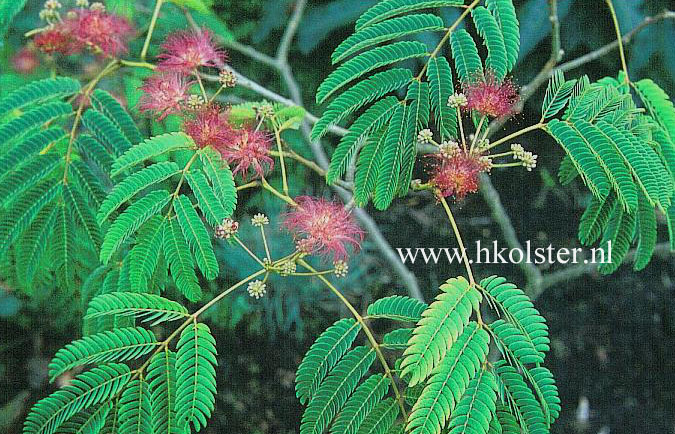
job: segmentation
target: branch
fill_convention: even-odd
[[[277,54],[276,58],[278,63],[287,63],[288,55],[292,41],[295,35],[307,3],[307,0],[297,0],[293,13],[287,25],[277,50]]]
[[[558,284],[582,277],[583,275],[595,273],[597,269],[595,264],[578,264],[567,268],[544,275],[539,286],[535,287],[529,288],[528,293],[533,299],[537,298],[547,289]],[[667,257],[672,254],[669,243],[661,243],[656,245],[653,255],[659,257]],[[626,255],[624,262],[632,260],[635,256],[637,250],[633,249]]]
[[[518,238],[514,227],[505,208],[504,207],[498,192],[492,183],[488,175],[481,173],[480,182],[480,191],[481,195],[491,211],[491,215],[493,220],[499,227],[506,243],[510,249],[518,249],[523,252],[524,250]],[[522,260],[518,265],[525,275],[526,282],[526,286],[531,286],[538,289],[541,285],[542,275],[539,269],[532,263],[528,263]]]
[[[300,88],[293,75],[292,70],[288,62],[288,54],[292,40],[296,32],[306,4],[306,0],[298,0],[288,25],[278,49],[276,58],[272,58],[248,46],[230,41],[221,41],[225,45],[274,68],[279,72],[291,95],[291,99],[282,96],[270,90],[230,68],[237,78],[237,84],[255,92],[264,97],[285,105],[303,107],[303,100]],[[402,280],[407,289],[410,296],[424,302],[423,296],[415,276],[401,261],[372,218],[366,211],[357,207],[354,212],[356,217],[368,231],[372,240],[385,259]],[[319,141],[312,141],[310,123],[315,124],[319,118],[305,110],[306,114],[301,126],[302,134],[307,140],[320,168],[327,171],[329,160]],[[349,191],[336,185],[332,187],[340,197],[343,202],[347,204],[352,203],[353,196]],[[330,131],[343,137],[349,131],[337,126],[332,126]],[[218,77],[213,75],[202,75],[204,79],[211,81],[218,81]]]
[[[598,49],[595,50],[573,60],[567,62],[560,65],[559,68],[563,72],[575,69],[583,65],[593,61],[605,55],[618,48],[619,44],[618,39]],[[647,26],[664,20],[675,19],[675,11],[666,10],[652,17],[646,17],[643,21],[630,31],[623,36],[622,40],[624,45],[630,43],[635,36],[643,29]]]
[[[550,77],[563,54],[560,44],[560,27],[557,12],[557,0],[549,0],[550,18],[552,33],[551,54],[549,59],[535,78],[521,89],[520,100],[516,111],[521,111],[527,101]],[[584,264],[556,272],[551,275],[542,275],[541,271],[533,264],[519,264],[526,277],[526,286],[531,294],[536,297],[549,287],[563,280],[567,280],[578,277],[595,269],[593,265],[589,266]],[[494,220],[500,228],[507,244],[511,248],[522,248],[512,224],[504,208],[498,193],[488,176],[481,176],[481,193],[491,211]],[[556,68],[564,72],[581,66],[607,54],[619,46],[619,41],[615,41],[576,59],[560,65]],[[623,43],[628,44],[634,36],[647,26],[666,19],[675,19],[675,12],[667,10],[657,15],[646,18],[634,28],[623,36]],[[497,131],[509,119],[505,118],[494,122],[490,126],[491,135]]]

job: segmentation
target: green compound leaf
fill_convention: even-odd
[[[202,293],[194,268],[195,264],[187,241],[176,219],[172,219],[165,225],[164,242],[164,251],[171,275],[178,288],[189,301],[197,301],[201,299]]]
[[[13,91],[0,99],[0,119],[13,110],[22,109],[29,105],[36,104],[43,104],[54,99],[58,99],[75,94],[80,91],[80,84],[77,80],[67,77],[57,77],[34,81]]]
[[[112,170],[112,175],[114,176],[132,167],[148,160],[170,152],[182,149],[189,149],[195,147],[193,139],[184,133],[169,133],[150,138],[132,147],[117,159],[113,165]]]
[[[350,351],[337,364],[317,390],[304,412],[301,423],[300,434],[320,434],[326,429],[336,415],[342,408],[348,398],[355,389],[358,383],[370,367],[375,359],[375,351],[371,348],[361,346]]]
[[[150,387],[151,395],[152,417],[152,424],[155,433],[182,434],[185,432],[185,424],[178,421],[175,407],[176,391],[176,354],[168,350],[165,350],[153,356],[148,367],[147,380]]]
[[[451,34],[451,41],[452,55],[455,62],[455,67],[462,82],[469,82],[479,76],[483,76],[483,69],[482,62],[475,43],[473,39],[465,29],[460,29]]]
[[[445,26],[441,18],[431,14],[416,14],[395,18],[380,22],[365,29],[358,31],[346,39],[336,48],[331,57],[333,65],[337,63],[359,51],[380,43],[423,32],[444,30]]]
[[[312,129],[312,140],[317,140],[323,136],[328,130],[332,126],[338,123],[343,119],[373,101],[408,84],[412,79],[412,73],[409,69],[401,68],[396,68],[377,73],[353,86],[341,94],[329,104],[319,120]]]
[[[423,312],[428,306],[427,304],[406,296],[390,296],[378,300],[371,304],[367,309],[367,313],[370,318],[381,318],[406,322],[416,322],[420,320]]]
[[[197,265],[201,271],[208,280],[212,280],[218,275],[219,269],[217,260],[212,246],[210,237],[201,219],[195,210],[189,198],[183,195],[179,195],[174,201],[174,208],[178,223],[196,259]]]
[[[103,222],[124,203],[145,189],[151,186],[159,183],[177,174],[181,171],[177,164],[173,162],[160,162],[147,167],[127,177],[113,188],[99,209],[97,216],[97,220],[100,224]]]
[[[133,434],[148,433],[152,431],[152,420],[151,416],[152,410],[150,398],[149,386],[147,382],[143,380],[132,380],[126,387],[120,397],[118,411],[118,418],[120,422],[119,434]]]
[[[385,0],[378,3],[363,13],[356,23],[356,31],[358,32],[367,27],[387,19],[409,12],[425,9],[429,9],[447,6],[461,6],[465,2],[462,0]]]
[[[330,430],[331,434],[356,434],[356,433],[366,417],[382,399],[389,390],[390,379],[380,374],[369,376],[355,391],[345,404],[343,409],[336,418]]]
[[[106,233],[100,252],[100,259],[105,265],[109,262],[113,255],[125,241],[143,225],[146,221],[159,212],[169,203],[171,196],[166,190],[157,190],[152,192],[135,202],[116,218]]]
[[[495,416],[497,396],[497,384],[493,373],[482,368],[479,372],[478,375],[471,380],[464,394],[453,411],[452,416],[448,425],[449,429],[449,434],[487,434],[492,420]]]
[[[448,106],[448,99],[454,93],[452,72],[448,60],[442,56],[438,56],[429,60],[429,65],[427,71],[427,77],[429,81],[431,107],[435,121],[439,128],[442,139],[446,140],[457,136],[457,114],[455,110]]]
[[[328,172],[326,176],[328,184],[333,183],[342,176],[349,164],[360,144],[389,121],[399,105],[399,100],[395,97],[391,96],[378,101],[365,111],[352,125],[349,131],[340,141],[335,151],[332,156]]]
[[[462,397],[469,386],[469,382],[480,372],[482,363],[486,360],[489,347],[489,334],[476,323],[472,322],[467,324],[463,332],[454,342],[445,356],[434,370],[412,410],[408,419],[407,431],[413,434],[440,434],[443,427],[450,416],[455,410]]]
[[[492,72],[499,81],[504,79],[509,68],[509,62],[503,35],[497,21],[485,7],[479,6],[472,11],[472,16],[478,32],[483,39],[488,51],[488,55],[486,61],[486,68]]]
[[[318,104],[322,103],[331,95],[336,92],[339,88],[373,70],[378,68],[412,58],[428,56],[426,44],[414,41],[401,41],[389,45],[378,47],[363,53],[349,60],[334,71],[322,82],[317,91],[316,100]]]
[[[121,292],[112,292],[94,297],[89,304],[85,317],[86,320],[109,316],[128,316],[148,323],[151,327],[167,321],[172,321],[187,317],[187,309],[175,301],[169,300],[158,295],[141,293]]]
[[[481,294],[462,277],[450,279],[440,286],[442,292],[437,296],[435,301],[422,313],[422,319],[418,322],[408,347],[404,353],[405,357],[401,365],[401,377],[408,377],[409,385],[413,386],[423,381],[446,356],[447,351],[462,333],[469,320],[472,311],[477,310],[481,299]]]
[[[503,277],[492,276],[482,280],[480,285],[500,308],[504,314],[504,318],[518,328],[531,343],[542,358],[550,348],[550,341],[548,335],[548,329],[545,320],[534,306],[529,297],[520,289],[513,284],[507,282]]]
[[[361,327],[354,319],[348,318],[336,322],[322,333],[316,340],[304,357],[297,370],[296,379],[296,395],[302,404],[308,402],[316,392],[327,374],[338,362],[351,346]]]
[[[176,369],[176,382],[177,386],[175,407],[178,423],[192,424],[196,432],[205,427],[215,405],[216,383],[216,376],[215,367],[218,363],[216,357],[217,352],[215,340],[211,334],[210,329],[205,324],[193,322],[183,330],[177,344]]]
[[[508,71],[512,70],[518,60],[520,48],[520,31],[513,0],[486,0],[486,6],[490,12],[495,18],[503,35],[508,61]]]
[[[54,434],[64,422],[74,415],[109,399],[119,393],[129,381],[131,376],[129,368],[125,365],[113,363],[96,367],[75,377],[69,385],[62,388],[43,399],[33,406],[24,424],[24,434]]]
[[[130,327],[128,328],[120,328],[92,335],[86,336],[67,345],[56,353],[49,365],[49,373],[50,381],[54,381],[60,375],[72,369],[77,366],[110,362],[118,362],[132,360],[139,358],[156,348],[158,344],[153,333],[140,327]]]

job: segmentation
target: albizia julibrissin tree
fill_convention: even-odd
[[[541,77],[550,78],[538,122],[503,137],[494,138],[495,129],[517,111],[521,91],[509,76],[519,56],[519,23],[511,0],[461,1],[381,0],[358,19],[354,31],[332,54],[336,67],[316,90],[317,103],[329,102],[310,134],[315,141],[331,130],[343,133],[326,169],[296,153],[284,139],[286,130],[298,128],[306,116],[303,108],[263,102],[230,107],[219,103],[238,79],[209,29],[196,26],[167,35],[153,61],[145,61],[164,2],[158,0],[150,22],[137,28],[100,4],[79,0],[71,9],[49,0],[40,14],[45,26],[28,33],[34,47],[56,65],[92,55],[98,68],[86,84],[63,75],[33,82],[0,99],[0,204],[0,254],[10,257],[17,287],[27,289],[49,280],[72,292],[89,288],[82,336],[57,352],[48,367],[51,381],[75,369],[78,373],[68,384],[35,404],[25,422],[24,433],[181,433],[202,430],[215,408],[217,345],[201,314],[237,290],[246,290],[255,300],[266,296],[270,274],[317,279],[345,305],[353,317],[338,320],[316,339],[297,369],[296,395],[305,407],[300,433],[547,433],[562,409],[552,374],[544,365],[549,343],[546,323],[524,291],[499,276],[479,277],[465,255],[465,274],[445,280],[431,305],[399,294],[374,301],[362,315],[338,289],[338,279],[347,274],[349,257],[369,236],[355,221],[352,210],[371,201],[381,211],[412,190],[426,192],[446,215],[461,250],[464,244],[450,205],[479,190],[479,176],[503,169],[535,170],[538,157],[513,140],[534,130],[544,131],[567,152],[559,173],[563,185],[580,179],[594,196],[580,223],[579,238],[585,244],[613,242],[613,263],[600,266],[600,272],[614,272],[635,242],[635,269],[648,264],[657,239],[657,212],[664,215],[674,247],[675,110],[667,95],[651,80],[629,78],[618,23],[610,0],[606,1],[617,33],[623,70],[615,77],[566,79],[560,71],[551,71],[560,51],[554,42],[553,62]],[[171,115],[180,119],[180,130],[148,137],[116,97],[96,86],[127,67],[149,70],[137,109],[159,122]],[[237,221],[237,193],[246,189],[260,189],[287,208],[278,220],[293,240],[282,256],[272,256],[266,236],[271,219],[259,213],[248,222]],[[181,301],[202,302],[202,281],[217,278],[221,268],[214,251],[214,239],[226,240],[229,255],[248,255],[258,269],[190,312]],[[323,197],[289,196],[288,164],[302,164],[354,195],[347,205]],[[253,225],[265,250],[257,253],[239,234],[240,225]],[[406,37],[424,32],[439,32],[441,41],[434,48]],[[449,25],[433,12],[442,7],[458,8],[458,19]],[[145,38],[138,60],[127,46],[140,32]],[[374,321],[390,323],[390,331],[380,339],[370,328]],[[300,2],[283,44],[286,50],[305,2]],[[272,173],[281,174],[281,188],[267,182]],[[353,117],[346,132],[335,125]],[[479,56],[478,43],[485,46],[486,58]],[[401,65],[423,65],[415,71]],[[316,268],[307,260],[319,256]]]

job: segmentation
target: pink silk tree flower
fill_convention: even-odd
[[[227,113],[222,111],[218,105],[214,104],[207,104],[198,109],[192,118],[185,121],[183,127],[184,131],[191,136],[197,145],[201,148],[211,146],[217,149],[223,146],[228,140],[232,140],[233,135],[232,130],[227,120]]]
[[[285,214],[283,224],[293,236],[299,249],[304,252],[311,254],[315,254],[325,257],[332,255],[334,262],[344,260],[348,258],[347,246],[351,246],[354,251],[358,251],[365,234],[358,226],[349,212],[345,210],[342,204],[324,199],[306,196],[296,197],[297,208]]]
[[[181,31],[173,33],[167,37],[161,48],[163,52],[158,57],[160,59],[158,66],[160,70],[166,70],[184,73],[191,73],[199,67],[209,67],[222,68],[227,60],[227,56],[224,50],[215,47],[211,33],[207,29],[202,29],[198,31]]]
[[[29,74],[33,73],[40,63],[40,60],[35,50],[28,47],[23,47],[16,53],[11,57],[11,64],[13,69],[17,72],[24,74]]]
[[[91,48],[95,52],[100,49],[100,53],[106,56],[115,57],[128,52],[127,44],[132,35],[133,30],[128,20],[123,17],[97,9],[80,9],[75,11],[75,17],[65,20],[64,24],[75,38],[84,45]]]
[[[76,40],[73,37],[63,25],[57,25],[52,28],[39,33],[35,36],[33,41],[36,48],[46,54],[50,54],[59,53],[67,56],[74,54],[82,49],[82,45]]]
[[[232,136],[215,147],[220,152],[222,156],[230,165],[235,166],[233,170],[234,175],[240,173],[245,181],[249,173],[252,173],[254,178],[264,176],[265,172],[273,169],[274,161],[269,155],[272,141],[268,134],[245,127],[241,129],[231,131]]]
[[[144,83],[140,88],[144,92],[139,101],[139,110],[143,112],[151,112],[158,116],[158,120],[163,120],[168,114],[176,114],[181,112],[181,106],[186,100],[189,87],[192,83],[187,81],[184,77],[174,73],[157,73],[147,78]]]
[[[468,102],[467,109],[476,111],[483,115],[497,118],[513,114],[515,106],[519,99],[518,90],[516,86],[509,80],[499,82],[492,72],[488,72],[485,77],[478,78],[463,85],[463,90]]]
[[[459,200],[463,199],[467,194],[476,192],[479,187],[479,173],[489,171],[489,162],[476,155],[472,155],[462,152],[451,156],[439,154],[434,154],[430,156],[436,160],[431,165],[431,184],[437,187],[443,197],[448,197],[453,196]]]

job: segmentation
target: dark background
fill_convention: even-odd
[[[672,255],[655,257],[645,271],[635,274],[627,264],[610,277],[590,273],[544,290],[535,303],[548,320],[553,348],[546,362],[556,377],[564,408],[553,433],[675,433],[675,285],[675,265]],[[293,372],[314,338],[333,321],[346,314],[319,285],[287,280],[270,282],[271,295],[257,303],[244,296],[235,297],[212,312],[209,320],[218,342],[219,355],[217,409],[205,432],[296,433],[303,408],[294,397]],[[18,293],[0,282],[0,432],[18,432],[28,407],[54,387],[45,384],[46,364],[57,349],[79,335],[81,311],[79,295],[60,288],[44,288],[31,295]],[[540,166],[534,171],[495,171],[491,176],[520,239],[563,247],[577,247],[576,227],[590,194],[581,184],[562,187],[554,180],[563,152],[550,138],[536,134],[523,137],[522,144],[540,155]],[[303,91],[307,108],[317,115],[321,109],[313,104],[313,92],[330,70],[330,52],[351,32],[354,19],[375,0],[310,1],[291,51],[290,63]],[[273,56],[293,4],[292,0],[218,1],[213,6],[220,20],[215,29],[220,36],[231,37]],[[453,247],[455,242],[441,211],[427,195],[412,195],[383,213],[371,212],[393,247]],[[603,0],[564,0],[559,2],[564,63],[612,41],[615,35]],[[651,77],[671,95],[675,93],[675,66],[675,26],[672,20],[648,26],[626,46],[631,77]],[[547,0],[518,1],[523,50],[513,78],[518,85],[528,83],[549,57],[550,44]],[[360,309],[377,297],[405,293],[405,288],[372,244],[366,244],[343,287]],[[17,18],[0,50],[0,95],[25,81],[46,75],[46,68],[40,68],[30,77],[13,72],[9,60],[25,42],[21,35],[36,26],[40,3],[32,1]],[[467,242],[501,240],[501,234],[479,194],[456,205],[458,221]],[[645,18],[673,5],[667,0],[615,0],[622,31],[634,28]],[[245,75],[280,94],[289,95],[274,70],[231,51],[232,65]],[[463,272],[458,266],[413,266],[427,301],[435,296],[439,282]],[[243,276],[251,264],[235,250],[223,245],[220,252],[229,272],[211,287],[214,291]],[[566,75],[570,78],[586,73],[593,80],[616,73],[620,67],[617,50]],[[537,121],[543,90],[539,91],[504,129],[505,133]],[[257,194],[246,193],[240,200],[240,210],[250,215],[261,210],[274,217],[280,210]],[[299,169],[291,173],[297,191],[325,192],[324,181]],[[480,277],[498,273],[518,284],[526,283],[517,266],[482,266],[475,268]],[[136,3],[136,22],[146,22],[153,3],[116,0],[107,5],[124,12]],[[157,35],[185,25],[175,13],[161,19]],[[109,90],[125,92],[133,110],[133,85],[107,82]],[[301,153],[308,150],[299,137],[289,137]],[[271,237],[278,246],[289,240],[275,231]],[[246,99],[259,99],[248,91],[237,91],[233,94]],[[667,239],[665,225],[659,225],[661,242]],[[331,136],[325,144],[329,153],[336,140]],[[423,36],[421,40],[434,44],[433,37]]]

